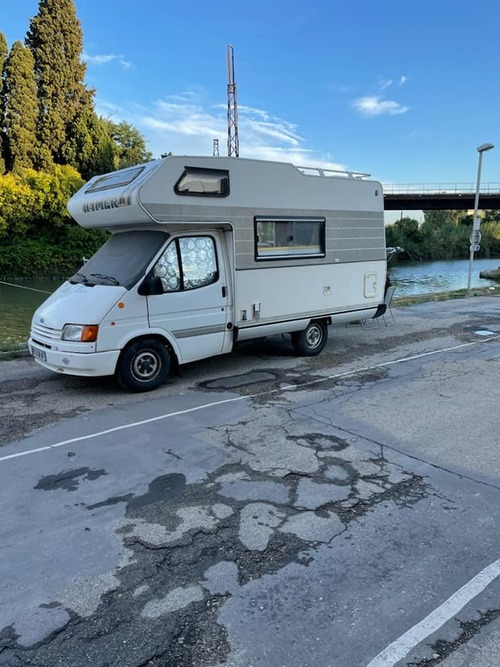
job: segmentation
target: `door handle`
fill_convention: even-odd
[[[227,297],[227,288],[226,286],[222,286],[222,297],[225,298]]]

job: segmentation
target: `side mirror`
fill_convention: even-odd
[[[163,288],[160,277],[150,273],[145,278],[138,288],[138,293],[143,296],[152,295],[156,295],[163,294]]]

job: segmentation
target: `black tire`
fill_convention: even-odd
[[[144,392],[154,390],[165,382],[169,374],[171,362],[170,355],[166,347],[159,340],[152,338],[144,338],[129,344],[122,352],[117,365],[116,376],[119,383],[123,388],[133,392]]]
[[[326,345],[328,338],[328,327],[323,321],[319,320],[310,322],[304,331],[292,332],[292,342],[295,353],[300,356],[314,356],[320,353]]]

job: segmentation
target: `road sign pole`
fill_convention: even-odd
[[[474,209],[473,224],[473,228],[470,240],[470,251],[468,277],[467,288],[467,296],[470,296],[472,279],[472,274],[475,249],[480,240],[480,220],[478,216],[479,200],[481,174],[481,170],[483,153],[494,148],[493,144],[482,144],[477,149],[479,154],[477,178]],[[478,240],[475,239],[479,236]]]

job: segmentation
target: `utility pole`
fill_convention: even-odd
[[[235,79],[234,56],[234,48],[230,43],[227,47],[227,70],[228,74],[227,97],[227,121],[228,127],[227,150],[228,156],[232,156],[239,157],[238,119],[237,104],[237,88]]]

